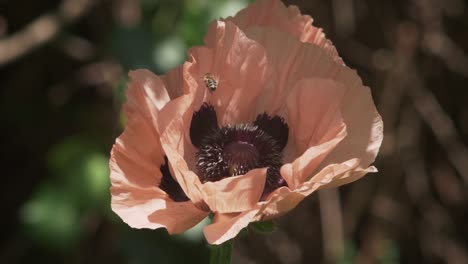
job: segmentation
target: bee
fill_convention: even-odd
[[[211,73],[207,73],[203,76],[203,80],[205,84],[205,86],[210,90],[208,91],[212,92],[216,91],[218,84],[218,83],[213,74]]]

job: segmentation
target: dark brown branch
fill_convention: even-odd
[[[0,65],[5,65],[23,56],[38,47],[52,40],[62,29],[66,25],[74,22],[85,13],[97,1],[89,0],[65,0],[59,7],[57,11],[44,14],[33,21],[20,31],[15,33],[7,38],[0,41]]]

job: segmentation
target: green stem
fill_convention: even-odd
[[[233,247],[233,239],[231,239],[220,245],[211,246],[211,248],[210,264],[229,264],[231,263],[231,259]]]

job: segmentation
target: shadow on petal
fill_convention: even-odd
[[[192,202],[188,201],[189,202],[166,202],[166,208],[155,211],[148,216],[149,222],[159,225],[166,228],[170,234],[178,234],[183,232],[194,226],[204,219],[208,214],[207,212],[197,209]]]
[[[259,220],[256,216],[258,209],[254,209],[246,212],[234,214],[216,214],[212,224],[210,224],[204,227],[204,233],[205,237],[210,244],[221,244],[230,239],[235,238],[243,228],[247,227],[250,222],[253,222]]]

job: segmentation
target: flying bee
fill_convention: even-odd
[[[211,73],[207,73],[203,76],[203,80],[205,84],[205,86],[210,90],[208,91],[212,92],[216,91],[218,84],[218,83],[213,74]]]

